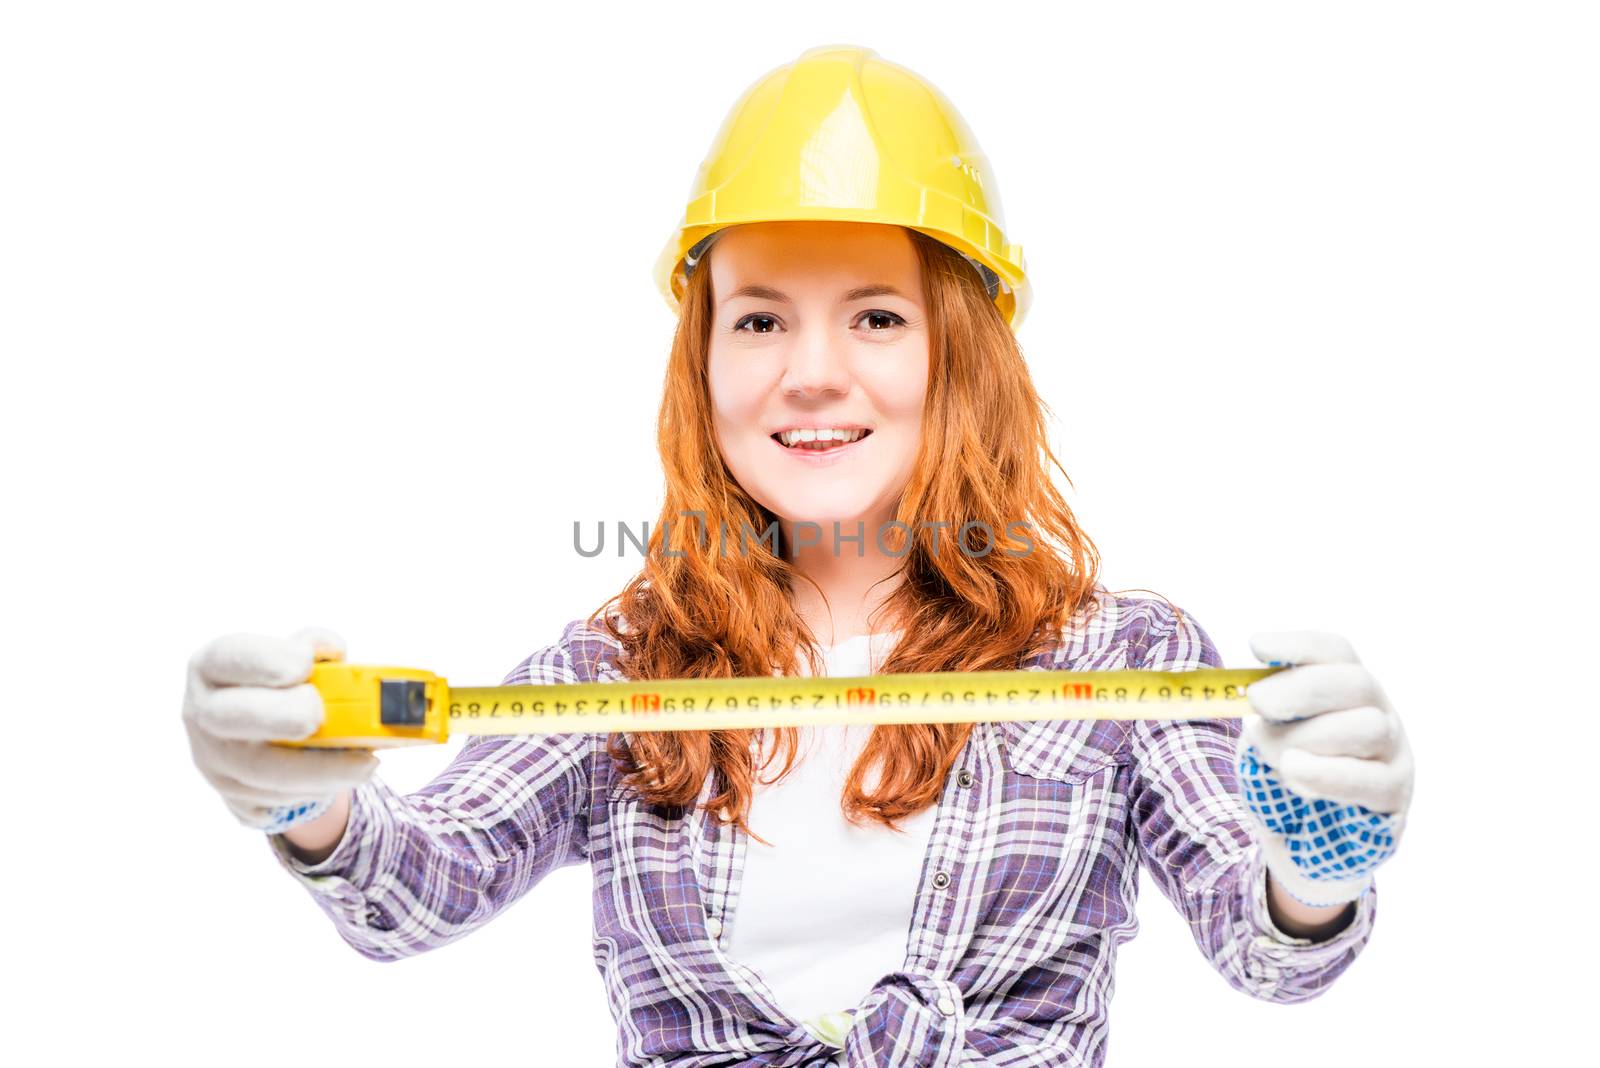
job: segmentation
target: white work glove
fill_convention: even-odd
[[[189,662],[183,716],[195,764],[243,825],[273,834],[326,813],[338,794],[369,779],[379,763],[370,752],[359,750],[304,750],[268,744],[273,740],[298,740],[316,732],[325,715],[320,693],[307,682],[314,660],[338,660],[344,657],[344,642],[330,631],[309,627],[286,639],[239,633],[218,638],[197,651]]]
[[[1241,789],[1273,881],[1304,905],[1331,906],[1355,900],[1373,883],[1373,870],[1395,852],[1403,830],[1414,783],[1414,760],[1402,724],[1374,676],[1362,666],[1348,642],[1336,635],[1317,632],[1272,632],[1252,637],[1251,649],[1262,662],[1289,668],[1250,685],[1245,694],[1257,716],[1248,717],[1238,742],[1237,765]]]

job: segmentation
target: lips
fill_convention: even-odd
[[[873,433],[869,428],[853,427],[793,427],[775,432],[769,437],[782,447],[791,452],[821,453],[838,451],[860,442]]]
[[[871,432],[866,432],[854,441],[846,442],[832,441],[822,445],[818,443],[800,443],[790,446],[784,445],[776,435],[772,436],[774,447],[780,449],[786,458],[806,467],[827,467],[848,462],[855,453],[864,447]]]

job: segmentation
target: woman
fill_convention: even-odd
[[[414,955],[477,929],[560,865],[587,861],[594,870],[596,953],[618,1021],[621,1065],[1100,1063],[1116,947],[1134,934],[1138,858],[1189,922],[1201,949],[1231,984],[1264,1000],[1300,1001],[1321,992],[1367,943],[1376,907],[1371,869],[1393,852],[1411,790],[1411,756],[1394,710],[1340,638],[1303,632],[1258,636],[1257,655],[1296,666],[1252,687],[1250,721],[1069,721],[477,738],[425,789],[402,798],[373,775],[370,755],[274,749],[264,740],[310,734],[322,712],[306,681],[313,657],[343,655],[337,636],[313,630],[285,640],[233,635],[205,647],[192,660],[186,714],[197,763],[243,821],[268,831],[275,857],[317,897],[347,942],[374,960]],[[679,315],[659,423],[668,494],[643,571],[617,596],[516,667],[507,683],[810,673],[841,675],[996,669],[1183,669],[1219,663],[1208,634],[1170,603],[1111,594],[1096,581],[1097,555],[1049,477],[1044,415],[1013,333],[1029,297],[1019,249],[1006,241],[988,165],[957,113],[932,85],[866,50],[815,48],[750,88],[723,125],[657,276]]]

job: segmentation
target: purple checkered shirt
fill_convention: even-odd
[[[824,1044],[780,1007],[760,974],[725,955],[737,908],[745,838],[702,810],[647,805],[620,781],[599,733],[469,738],[448,768],[423,789],[402,797],[376,777],[353,792],[349,829],[335,852],[316,866],[294,860],[280,836],[268,837],[278,861],[309,889],[347,943],[372,960],[391,961],[445,945],[491,920],[558,866],[588,861],[593,872],[594,952],[619,1029],[617,1051],[621,1067],[812,1066],[1101,1065],[1117,948],[1135,934],[1139,862],[1185,919],[1199,948],[1230,985],[1259,999],[1293,1003],[1317,996],[1352,962],[1371,936],[1376,890],[1363,894],[1348,928],[1318,944],[1279,932],[1267,912],[1264,869],[1238,789],[1234,755],[1240,720],[980,722],[946,778],[918,885],[903,965],[862,993],[842,1051]],[[1099,609],[1063,632],[1057,647],[1018,666],[1034,670],[1187,669],[1221,664],[1209,636],[1193,619],[1162,602],[1101,591]],[[615,641],[578,620],[511,672],[507,684],[617,681]]]

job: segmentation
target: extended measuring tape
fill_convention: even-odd
[[[859,723],[922,723],[1062,719],[1156,719],[1239,718],[1249,710],[1246,686],[1283,668],[1215,669],[1170,672],[1135,670],[1085,672],[1019,670],[878,675],[863,677],[791,676],[657,680],[451,688],[440,676],[418,669],[355,665],[335,661],[315,663],[310,680],[322,696],[326,717],[313,737],[279,744],[319,748],[380,748],[446,741],[450,734],[485,735],[731,729]]]

